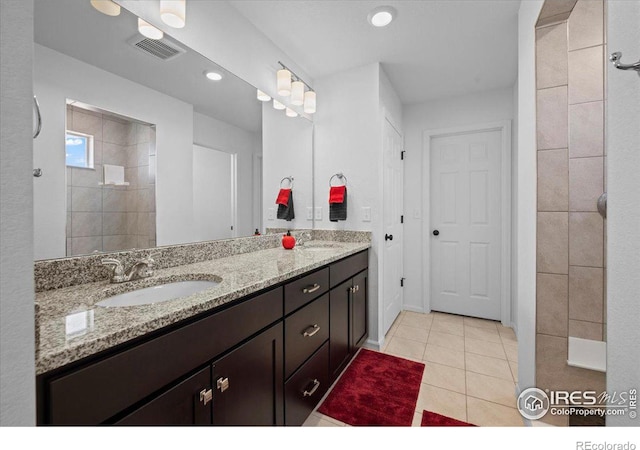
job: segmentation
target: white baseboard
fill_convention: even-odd
[[[384,339],[380,341],[374,341],[370,339],[369,339],[364,343],[364,347],[370,349],[378,351],[382,351],[381,350],[384,344]]]

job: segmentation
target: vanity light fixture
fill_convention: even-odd
[[[289,108],[286,108],[286,116],[294,118],[298,116],[298,113],[295,111]]]
[[[288,69],[284,68],[277,71],[277,91],[280,96],[290,96],[292,87],[291,77],[291,73]]]
[[[100,12],[106,15],[111,16],[118,16],[121,11],[121,7],[117,4],[110,0],[91,0],[90,2],[93,7]]]
[[[271,100],[271,97],[259,89],[257,89],[257,99],[263,102],[266,102]]]
[[[291,104],[297,106],[302,106],[304,102],[304,98],[305,86],[303,82],[298,80],[293,82],[291,86]]]
[[[311,90],[304,93],[304,112],[308,114],[314,114],[316,111],[316,92]]]
[[[273,105],[274,109],[279,110],[283,110],[287,107],[276,99],[273,99]]]
[[[164,34],[163,32],[142,19],[138,17],[138,31],[144,36],[150,39],[159,40],[163,38]]]
[[[208,70],[203,73],[206,77],[206,78],[212,81],[218,81],[222,80],[223,76],[222,74],[216,71],[215,71]]]
[[[375,27],[384,27],[390,24],[394,19],[397,15],[397,11],[395,8],[388,6],[382,6],[372,10],[368,15],[368,20],[371,25]]]
[[[176,28],[184,28],[186,21],[186,0],[160,0],[160,13],[162,21],[169,26]]]

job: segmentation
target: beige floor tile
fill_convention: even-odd
[[[464,394],[466,391],[465,385],[466,387],[465,370],[456,368],[431,362],[426,362],[422,380],[423,383],[457,392]]]
[[[496,326],[497,322],[489,320],[482,319],[469,317],[465,317],[464,320],[464,324],[470,326],[492,329],[496,329]]]
[[[434,313],[434,321],[439,322],[444,322],[456,324],[464,324],[463,320],[464,320],[463,316],[456,315],[452,314],[440,313]]]
[[[429,329],[433,320],[433,318],[429,315],[422,314],[410,312],[406,312],[401,321],[400,324],[401,325],[409,326],[418,328]]]
[[[512,344],[510,343],[504,343],[504,350],[509,361],[518,362],[518,348],[517,343]]]
[[[467,397],[467,406],[468,422],[480,426],[525,426],[520,413],[514,408],[508,407],[471,397]]]
[[[421,426],[422,416],[422,411],[418,412],[417,410],[414,414],[414,415],[411,427],[419,427]]]
[[[433,412],[463,421],[466,421],[466,395],[436,387],[423,383],[421,387],[417,403],[417,411],[421,412],[425,410]]]
[[[511,381],[513,380],[512,373],[509,364],[506,360],[484,356],[472,353],[465,353],[465,367],[467,371],[469,371]]]
[[[329,422],[333,423],[334,425],[341,426],[351,426],[349,425],[344,423],[330,416],[325,415],[314,410],[314,414],[318,415],[322,419]]]
[[[517,362],[509,361],[509,364],[512,375],[514,382],[518,383],[518,364]]]
[[[464,338],[465,337],[431,330],[428,337],[428,343],[431,344],[436,345],[454,350],[464,351]]]
[[[312,413],[303,424],[302,426],[309,427],[334,427],[345,426],[340,422],[336,421],[335,419],[331,420],[327,420],[328,417],[318,413]]]
[[[502,344],[496,343],[475,339],[465,338],[465,351],[468,352],[502,359],[506,359],[505,351]]]
[[[497,343],[503,343],[498,332],[497,329],[486,328],[482,328],[466,325],[465,326],[464,333],[465,337],[475,339],[487,341]]]
[[[399,337],[414,340],[419,342],[426,343],[429,335],[429,330],[424,328],[420,328],[412,327],[404,325],[400,325],[395,332],[394,337]]]
[[[462,323],[456,323],[445,321],[439,321],[435,318],[433,324],[431,327],[431,331],[434,331],[462,336],[464,335],[464,328]]]
[[[466,371],[466,377],[467,395],[473,397],[482,399],[507,406],[512,408],[516,407],[515,384],[512,380],[506,380]]]
[[[503,342],[513,343],[517,343],[517,338],[513,329],[505,327],[500,328],[499,326],[498,330],[501,338]]]
[[[406,357],[413,358],[417,360],[421,359],[424,353],[425,347],[425,343],[396,336],[394,336],[390,341],[384,352],[387,353],[402,357]]]
[[[464,360],[464,352],[450,349],[432,344],[427,344],[425,350],[423,360],[453,367],[461,369],[465,369]]]

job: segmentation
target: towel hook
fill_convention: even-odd
[[[292,176],[287,176],[289,177],[284,177],[280,182],[280,186],[282,189],[282,184],[285,180],[289,181],[289,188],[292,188],[294,179]]]
[[[640,61],[630,64],[624,64],[620,62],[622,56],[622,52],[615,52],[610,55],[610,60],[617,69],[624,70],[633,70],[637,71],[637,72],[640,77]]]
[[[343,183],[345,187],[347,184],[347,180],[346,176],[343,175],[343,173],[337,173],[333,175],[332,175],[329,181],[329,185],[331,188],[332,184],[332,180],[337,177],[338,178],[342,180],[344,180]]]

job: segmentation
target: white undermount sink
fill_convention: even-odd
[[[172,282],[144,288],[124,293],[111,296],[95,304],[99,306],[104,307],[123,307],[147,305],[168,301],[189,296],[194,294],[217,286],[220,282],[204,280],[191,280],[187,281],[182,281]]]

